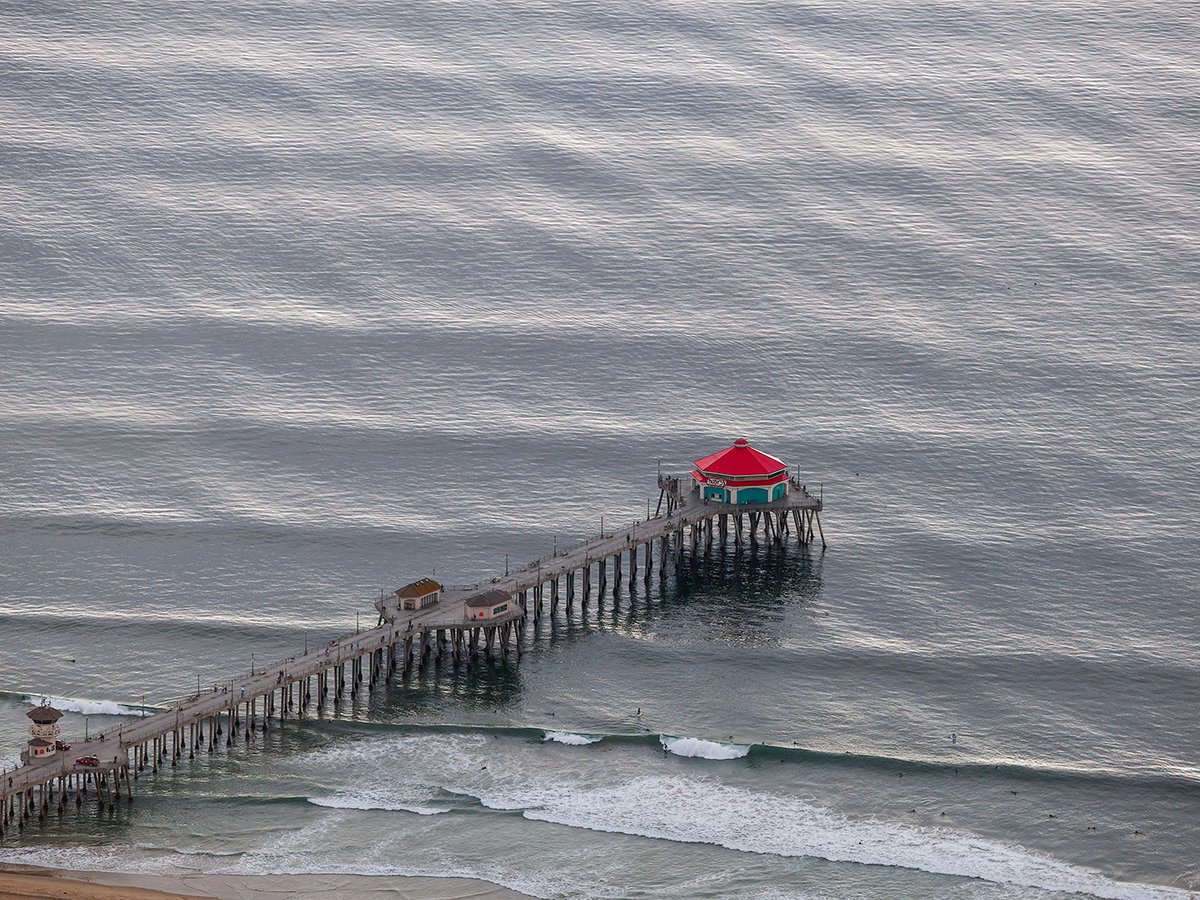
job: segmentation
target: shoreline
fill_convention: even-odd
[[[197,874],[193,875],[154,875],[60,869],[0,863],[0,900],[199,900],[226,900],[290,900],[319,895],[331,898],[348,897],[382,900],[516,900],[530,896],[480,879],[457,877],[328,874],[252,875]]]

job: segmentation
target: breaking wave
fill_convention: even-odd
[[[407,795],[443,793],[471,799],[484,808],[567,827],[685,843],[708,844],[748,853],[890,867],[964,878],[1020,889],[1022,896],[1037,896],[1043,892],[1077,893],[1108,900],[1163,900],[1190,896],[1186,891],[1154,885],[1118,881],[1092,869],[1053,858],[1046,853],[962,830],[850,816],[791,792],[761,790],[729,781],[727,767],[663,767],[643,751],[615,756],[604,767],[546,768],[540,746],[518,738],[497,746],[495,733],[391,736],[324,750],[293,763],[353,770],[356,778],[380,785],[381,796],[391,796],[397,771],[383,761],[402,757],[416,762],[405,774],[409,782],[396,787]],[[742,758],[750,748],[697,739],[662,735],[661,745],[677,755],[722,759]]]
[[[73,712],[85,715],[134,716],[149,716],[159,711],[157,708],[123,704],[116,701],[57,697],[48,695],[33,694],[22,696],[22,700],[32,706],[38,706],[44,702],[64,712]]]
[[[299,772],[343,772],[348,781],[325,796],[274,798],[329,808],[329,816],[277,836],[278,844],[247,846],[229,872],[301,872],[313,868],[313,848],[326,846],[356,811],[387,810],[434,817],[459,808],[493,810],[564,827],[683,843],[706,844],[747,853],[894,868],[976,880],[1016,891],[1025,898],[1066,892],[1111,900],[1175,900],[1194,895],[1176,888],[1115,880],[1101,873],[1019,845],[962,830],[851,816],[786,789],[769,790],[735,782],[740,768],[666,763],[646,745],[629,753],[613,753],[604,767],[595,767],[585,756],[565,755],[579,765],[547,768],[544,746],[525,737],[506,739],[494,734],[427,734],[375,737],[301,754],[286,761]],[[663,736],[662,743],[708,753],[741,751],[737,745]],[[363,874],[382,861],[369,855],[328,860],[332,869]],[[483,877],[503,884],[513,880],[498,873]],[[4,861],[28,861],[5,852]],[[447,797],[471,798],[466,806]]]
[[[1187,892],[1163,887],[1114,881],[1101,874],[1021,847],[959,831],[872,820],[854,820],[799,798],[771,796],[705,779],[680,776],[646,776],[600,787],[561,785],[551,791],[535,790],[524,801],[524,818],[593,830],[690,843],[705,843],[745,852],[895,867],[981,880],[1035,890],[1086,894],[1108,900],[1142,900],[1189,897]],[[523,807],[522,797],[507,795],[493,796],[485,791],[481,800],[486,807],[509,810]]]
[[[717,759],[748,757],[749,761],[779,759],[887,771],[958,772],[1026,779],[1070,780],[1097,784],[1166,786],[1195,793],[1200,798],[1200,778],[1188,773],[1165,769],[1156,773],[1132,773],[1108,769],[1057,766],[1043,763],[1033,764],[994,758],[956,758],[952,760],[930,756],[888,756],[866,753],[805,747],[796,742],[769,740],[745,744],[646,732],[549,731],[529,726],[433,723],[394,723],[333,720],[325,728],[352,736],[405,737],[422,736],[479,735],[547,743],[550,734],[575,735],[603,741],[606,746],[664,749],[664,741],[695,740],[717,747],[747,747],[747,753]],[[685,744],[669,751],[679,755],[690,746]]]
[[[660,735],[660,742],[666,751],[678,756],[719,760],[739,759],[748,755],[752,746],[718,742],[697,738]]]
[[[600,742],[603,738],[599,736],[578,734],[576,733],[553,731],[555,732],[546,732],[543,738],[543,742],[553,742],[573,746],[582,746]]]

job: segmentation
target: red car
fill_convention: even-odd
[[[93,754],[88,756],[83,756],[76,759],[76,765],[94,767],[99,765],[99,758]]]
[[[68,751],[72,748],[70,744],[62,741],[56,741],[56,745],[55,747],[56,751]]]

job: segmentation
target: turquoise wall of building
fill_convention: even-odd
[[[786,497],[787,487],[786,481],[769,487],[718,487],[706,484],[700,486],[702,498],[706,500],[723,503],[752,504],[765,503]],[[732,499],[736,490],[736,502]]]

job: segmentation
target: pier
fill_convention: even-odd
[[[655,570],[663,582],[669,569],[680,572],[719,546],[732,545],[736,555],[745,547],[826,544],[820,517],[824,501],[784,467],[765,479],[753,474],[724,476],[700,465],[720,454],[700,460],[691,475],[658,475],[659,503],[654,515],[474,585],[446,589],[424,578],[440,590],[437,601],[421,608],[405,609],[399,591],[376,600],[377,625],[175,701],[169,709],[121,724],[53,755],[29,759],[0,780],[0,835],[76,805],[93,795],[102,809],[134,801],[133,781],[182,760],[250,739],[256,729],[331,707],[336,710],[345,699],[446,659],[456,665],[521,657],[523,625],[565,605],[568,610],[609,593],[619,597],[623,584],[650,583]],[[753,491],[772,499],[735,502]],[[749,448],[743,441],[732,449]]]

